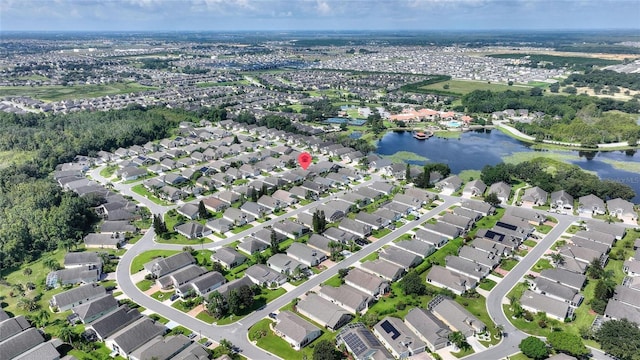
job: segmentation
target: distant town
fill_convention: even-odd
[[[638,220],[640,109],[640,44],[624,34],[613,38],[616,51],[556,50],[551,39],[523,41],[506,38],[482,43],[425,43],[426,39],[302,35],[274,34],[258,41],[247,34],[189,36],[89,34],[52,39],[38,33],[10,33],[0,40],[0,327],[0,353],[4,359],[435,359],[637,359],[640,347],[640,225]],[[474,147],[488,153],[483,162],[464,166],[463,147]],[[489,144],[498,141],[498,161],[489,156]],[[298,162],[304,152],[312,157],[309,167]],[[442,152],[420,150],[437,141]],[[381,149],[390,141],[394,152]]]

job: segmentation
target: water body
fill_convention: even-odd
[[[634,172],[617,169],[602,160],[612,160],[633,163],[640,163],[640,153],[632,151],[585,152],[581,151],[539,150],[532,149],[526,144],[510,137],[498,130],[482,132],[465,132],[458,138],[443,138],[433,137],[427,140],[416,140],[410,132],[388,132],[377,144],[377,153],[381,155],[391,155],[399,151],[408,151],[427,158],[431,161],[445,163],[449,165],[453,173],[458,173],[463,170],[480,170],[486,165],[495,165],[501,162],[503,158],[518,152],[540,152],[540,156],[550,153],[555,153],[563,155],[570,155],[578,159],[568,161],[586,170],[594,172],[602,179],[608,179],[624,183],[632,187],[637,194],[633,201],[640,204],[640,174]],[[407,161],[412,164],[423,165],[421,161]]]

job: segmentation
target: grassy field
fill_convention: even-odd
[[[466,182],[470,181],[474,179],[479,179],[481,174],[481,170],[462,170],[458,175],[462,180]]]
[[[452,80],[436,83],[421,87],[421,89],[444,91],[464,95],[473,91],[478,90],[504,91],[509,90],[526,90],[532,86],[525,86],[519,85],[509,86],[505,84],[495,84],[482,81],[456,80]],[[443,88],[447,84],[449,85],[448,89]]]
[[[131,190],[136,193],[147,198],[153,202],[159,205],[168,206],[172,205],[172,204],[166,201],[162,200],[158,198],[147,190],[142,184],[139,184],[132,187]]]
[[[395,162],[399,163],[409,161],[423,161],[425,162],[429,160],[428,158],[418,155],[412,152],[404,151],[399,151],[391,155],[383,155],[383,157]]]
[[[56,101],[70,99],[92,98],[115,94],[119,94],[152,90],[157,89],[152,87],[143,86],[133,82],[128,83],[117,83],[101,85],[83,85],[63,86],[59,85],[30,87],[24,86],[6,86],[0,87],[0,97],[9,96],[28,96],[45,101]]]

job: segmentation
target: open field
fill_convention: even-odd
[[[444,91],[461,95],[464,95],[473,91],[478,90],[504,91],[509,90],[527,90],[532,86],[518,85],[509,86],[505,84],[497,84],[480,81],[458,80],[450,80],[424,86],[420,89],[431,90]],[[443,88],[446,84],[450,85],[448,89]]]
[[[56,101],[70,99],[93,98],[108,95],[146,91],[155,89],[155,88],[140,85],[136,83],[131,82],[129,83],[117,83],[101,85],[83,85],[63,86],[59,85],[31,87],[23,86],[6,86],[0,87],[0,97],[9,96],[28,96],[45,101]]]
[[[35,152],[31,151],[0,151],[0,168],[8,166],[11,164],[18,164],[26,162],[34,158]]]

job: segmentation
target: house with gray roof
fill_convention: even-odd
[[[449,241],[448,237],[434,232],[425,230],[420,228],[414,234],[413,238],[431,245],[435,247],[436,249],[441,247],[445,245]]]
[[[301,237],[310,232],[310,229],[303,225],[294,222],[288,219],[273,224],[273,228],[275,231],[292,239],[296,239]]]
[[[245,270],[245,275],[254,283],[260,286],[272,286],[272,284],[276,284],[276,286],[282,285],[288,280],[286,275],[284,275],[278,271],[274,270],[263,264],[255,264]]]
[[[614,216],[620,219],[625,223],[629,224],[636,225],[638,220],[638,214],[634,208],[634,204],[628,201],[619,198],[607,200],[607,207],[609,214]]]
[[[358,314],[372,303],[373,298],[366,294],[348,285],[343,285],[336,287],[325,285],[321,286],[318,295],[323,298],[332,302],[353,314]]]
[[[483,238],[490,241],[497,243],[499,245],[507,248],[509,252],[513,252],[520,244],[523,240],[522,237],[511,234],[505,234],[503,229],[498,229],[495,227],[491,229],[479,229],[476,235],[479,238]]]
[[[611,234],[593,230],[587,231],[582,230],[575,233],[574,236],[576,238],[580,238],[584,239],[604,245],[610,248],[615,244],[616,240],[615,236]]]
[[[299,301],[296,306],[296,310],[301,314],[307,317],[330,330],[334,331],[346,324],[352,319],[352,315],[347,311],[330,301],[325,299],[314,293],[309,293],[306,297]]]
[[[453,175],[446,178],[435,183],[435,188],[443,193],[443,194],[450,195],[457,191],[462,185],[462,181],[459,176]]]
[[[455,207],[452,211],[453,214],[456,215],[468,218],[475,222],[482,218],[482,214],[479,213],[471,210],[460,207]]]
[[[589,215],[587,216],[600,215],[604,215],[607,209],[604,201],[600,198],[592,194],[587,195],[583,196],[578,199],[578,213],[582,216]]]
[[[60,311],[65,311],[74,307],[93,300],[103,296],[106,294],[106,289],[99,284],[91,283],[74,288],[58,294],[54,295],[50,301],[50,308],[56,308]]]
[[[383,279],[370,273],[358,268],[350,269],[348,273],[344,278],[344,283],[370,296],[374,297],[385,294],[389,291],[389,284]]]
[[[88,324],[111,312],[116,310],[118,307],[118,303],[111,294],[106,294],[101,297],[95,299],[87,303],[82,304],[72,308],[73,313],[76,314],[82,323]]]
[[[121,306],[116,310],[101,317],[86,326],[86,330],[92,330],[101,341],[103,341],[111,335],[142,317],[141,313],[136,309],[130,309],[126,306]]]
[[[508,203],[509,198],[511,195],[511,186],[508,184],[502,181],[495,183],[490,186],[488,191],[487,192],[488,194],[495,193],[501,203],[505,204]]]
[[[2,354],[3,359],[12,359],[17,358],[22,354],[27,353],[29,350],[38,346],[44,342],[44,338],[36,328],[29,328],[0,342],[0,354]]]
[[[640,309],[636,307],[632,306],[620,301],[614,299],[610,299],[605,310],[604,314],[605,318],[610,319],[615,319],[620,320],[624,318],[628,320],[637,324],[640,324]]]
[[[469,230],[470,230],[474,223],[472,219],[447,212],[439,218],[439,222],[441,222],[452,225],[460,229],[461,232],[464,233]]]
[[[552,209],[567,210],[572,211],[574,204],[574,198],[569,193],[564,190],[559,190],[551,193],[550,198],[550,204]]]
[[[407,269],[411,268],[418,265],[422,262],[423,258],[415,254],[396,247],[388,247],[379,252],[379,258],[390,262]]]
[[[245,286],[249,287],[253,286],[253,282],[247,276],[243,276],[242,278],[230,281],[222,285],[214,290],[221,294],[223,297],[227,298],[232,290],[237,290],[242,287]]]
[[[230,207],[224,211],[223,218],[224,219],[231,222],[236,226],[242,226],[248,223],[255,221],[254,217],[239,209]]]
[[[533,210],[524,208],[516,207],[508,207],[506,210],[504,215],[507,215],[513,217],[519,218],[525,220],[532,225],[540,225],[546,221],[546,215],[540,212]]]
[[[491,215],[491,214],[495,213],[495,208],[491,205],[487,203],[479,201],[473,200],[463,200],[460,206],[463,208],[478,212],[485,216]]]
[[[435,223],[426,223],[420,226],[424,227],[423,228],[436,234],[444,236],[450,239],[460,236],[462,232],[459,228],[453,225],[442,222],[437,222]]]
[[[476,248],[471,246],[466,245],[461,247],[458,254],[459,257],[486,267],[490,269],[494,269],[501,261],[501,256],[491,252],[487,252]]]
[[[391,360],[395,358],[389,352],[371,332],[366,326],[361,323],[356,323],[352,324],[349,324],[340,331],[336,338],[338,344],[345,344],[346,349],[350,352],[355,360],[368,360],[372,359],[381,360]]]
[[[581,290],[584,285],[586,280],[586,276],[581,274],[575,273],[567,270],[561,269],[545,269],[540,272],[540,276],[547,279],[570,287],[577,290]]]
[[[422,241],[415,239],[409,240],[404,240],[397,242],[392,243],[392,245],[397,247],[403,250],[419,256],[423,259],[428,256],[435,252],[435,247],[432,245]]]
[[[520,303],[523,309],[530,311],[534,313],[544,312],[547,316],[563,322],[566,318],[573,318],[573,308],[568,303],[543,295],[537,293],[530,290],[525,290],[520,300]]]
[[[573,244],[577,246],[597,251],[600,253],[604,254],[608,253],[611,247],[606,244],[594,241],[590,239],[586,239],[581,237],[573,236],[569,241]]]
[[[199,266],[195,264],[191,264],[173,272],[156,280],[157,283],[160,287],[165,288],[172,286],[177,289],[183,285],[207,272],[206,268]]]
[[[426,202],[420,199],[404,194],[397,194],[393,197],[393,201],[410,207],[412,212],[413,211],[414,211],[421,208],[422,206],[426,204]]]
[[[460,295],[468,290],[475,288],[477,285],[477,281],[467,276],[441,266],[436,265],[431,268],[426,278],[427,283],[432,284],[432,285],[450,290],[458,295]]]
[[[634,307],[640,309],[640,291],[625,286],[619,285],[615,289],[614,296],[613,294],[613,299]]]
[[[322,335],[322,331],[314,325],[296,315],[289,311],[283,311],[277,314],[277,323],[274,327],[275,333],[289,343],[294,349],[299,350],[310,343],[314,340]]]
[[[479,281],[485,277],[491,272],[491,268],[485,266],[467,259],[456,256],[448,255],[445,259],[446,264],[446,268],[467,276],[478,281]]]
[[[333,242],[335,246],[339,243],[324,236],[317,234],[312,234],[307,241],[307,245],[315,249],[323,252],[327,256],[331,255],[332,249],[333,248],[329,245]]]
[[[19,316],[6,319],[0,322],[0,344],[7,339],[12,337],[18,334],[31,327],[31,325],[27,319],[24,316],[20,315]]]
[[[592,220],[588,220],[585,224],[587,230],[591,231],[595,231],[608,234],[613,235],[616,240],[620,240],[625,236],[626,232],[626,228],[620,225],[614,224],[610,224],[600,221]],[[599,241],[594,239],[593,239],[595,241]]]
[[[296,270],[297,269],[301,271],[307,269],[307,266],[300,262],[284,254],[276,254],[267,259],[267,266],[282,274],[287,275],[293,275]]]
[[[216,271],[211,271],[203,274],[191,280],[177,289],[176,293],[184,297],[185,296],[190,293],[193,292],[198,296],[204,297],[209,293],[223,285],[226,281],[223,275]]]
[[[271,229],[261,229],[251,234],[253,237],[268,244],[272,243],[271,242],[271,237],[272,233],[275,234],[276,240],[279,243],[287,239],[286,235]]]
[[[363,224],[369,226],[374,230],[379,230],[390,225],[391,221],[385,218],[361,211],[355,216],[354,220]]]
[[[157,279],[172,272],[192,264],[195,264],[196,262],[195,258],[188,252],[180,252],[182,253],[175,254],[165,258],[157,258],[151,261],[144,265],[145,270],[149,273],[154,275]]]
[[[247,257],[241,254],[235,250],[231,248],[227,247],[221,247],[214,252],[211,256],[211,260],[219,263],[225,267],[226,269],[230,269],[240,265],[246,261]]]
[[[148,359],[167,360],[177,355],[192,344],[192,341],[182,334],[177,334],[179,335],[165,337],[159,336],[151,340],[130,354],[129,360],[144,360]],[[200,345],[202,351],[207,352]]]
[[[199,208],[197,204],[189,203],[187,203],[177,209],[177,212],[182,215],[189,219],[193,220],[199,217]]]
[[[324,231],[323,236],[335,241],[345,244],[349,244],[351,241],[356,240],[358,236],[350,232],[334,227],[330,227]]]
[[[310,247],[305,244],[294,242],[290,246],[286,251],[287,255],[288,256],[310,267],[315,266],[319,264],[327,258],[326,254],[322,252]]]
[[[367,261],[362,263],[360,267],[364,270],[370,273],[388,281],[396,281],[401,278],[405,271],[405,268],[395,264],[382,259],[375,259],[377,260]]]
[[[497,257],[505,256],[511,253],[512,248],[488,239],[484,238],[477,237],[472,241],[471,246],[476,249],[485,252],[495,255]]]
[[[248,237],[243,239],[241,243],[236,247],[245,253],[252,255],[257,252],[260,252],[268,248],[271,245],[252,237]]]
[[[205,237],[211,234],[212,232],[210,228],[208,228],[197,222],[190,221],[183,224],[175,226],[174,229],[177,233],[184,236],[188,239],[193,239]]]
[[[83,240],[86,248],[97,248],[118,249],[123,245],[126,240],[124,234],[106,234],[94,233],[90,233],[85,236]]]
[[[166,329],[163,324],[161,325],[146,317],[142,317],[124,328],[113,334],[105,340],[105,345],[114,352],[126,358],[134,351],[152,339],[165,333]]]
[[[474,180],[470,181],[464,186],[462,195],[469,198],[472,197],[482,197],[487,187],[483,181],[479,179]]]
[[[541,206],[547,203],[548,193],[544,190],[537,186],[533,187],[525,190],[521,198],[522,206],[526,207]]]
[[[394,356],[399,359],[404,359],[417,354],[424,352],[426,345],[416,334],[412,332],[402,320],[394,317],[387,316],[379,322],[373,327],[373,332]]]
[[[382,209],[383,208],[393,211],[402,215],[408,215],[411,213],[412,209],[410,206],[393,201],[392,201],[382,205]]]
[[[418,199],[425,204],[432,202],[436,197],[436,195],[425,190],[413,187],[412,187],[405,189],[404,194],[411,197]]]
[[[46,282],[47,286],[58,288],[59,286],[95,283],[101,279],[101,271],[99,268],[88,266],[83,266],[81,267],[75,267],[67,269],[61,269],[56,271],[50,272],[47,276]]]
[[[372,215],[377,216],[390,221],[391,222],[397,221],[401,219],[402,218],[402,214],[396,212],[388,209],[383,208],[379,208],[373,212]]]
[[[568,244],[558,248],[558,253],[563,256],[564,260],[558,267],[582,274],[584,273],[589,265],[594,259],[598,260],[603,267],[605,266],[608,259],[608,257],[605,253],[595,250],[578,246],[574,244]],[[577,267],[569,266],[573,263],[570,260],[577,262]]]
[[[113,221],[107,220],[102,223],[100,227],[100,233],[126,233],[128,232],[133,233],[137,232],[137,228],[133,225],[128,222],[130,221]]]
[[[430,302],[428,308],[436,317],[447,325],[451,330],[461,332],[466,337],[472,336],[478,333],[485,331],[486,325],[454,300],[442,295],[438,295]]]
[[[434,315],[428,311],[416,307],[409,311],[405,317],[404,321],[405,325],[423,341],[425,342],[427,348],[432,352],[444,348],[450,344],[448,337],[451,332],[447,325],[445,324]]]
[[[56,350],[56,345],[60,343],[56,340],[49,340],[38,345],[28,350],[13,358],[15,360],[29,360],[33,359],[44,360],[58,360],[60,357],[60,353]]]
[[[229,231],[235,227],[233,226],[235,226],[233,222],[223,218],[217,218],[219,219],[215,219],[207,221],[206,226],[206,227],[212,231],[218,232],[220,234],[224,234],[224,233]]]
[[[542,277],[538,277],[532,281],[531,290],[538,293],[566,303],[573,307],[579,307],[583,300],[583,296],[575,289],[552,281]]]
[[[339,224],[338,228],[342,230],[347,231],[361,238],[365,238],[370,235],[372,230],[371,226],[365,224],[361,222],[348,218],[344,218]]]

